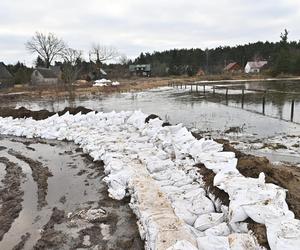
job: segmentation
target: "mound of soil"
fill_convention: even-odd
[[[47,118],[55,114],[55,112],[51,112],[47,110],[32,111],[27,109],[23,107],[21,107],[17,109],[7,108],[0,107],[0,116],[3,117],[23,118],[27,118],[31,117],[35,120],[42,120]],[[89,109],[80,106],[75,108],[68,107],[63,110],[58,112],[58,115],[62,115],[68,112],[74,115],[80,112],[83,114],[87,114],[93,110]]]
[[[216,197],[221,200],[222,204],[228,206],[229,206],[229,195],[224,191],[218,188],[213,185],[213,181],[215,176],[215,174],[212,170],[208,169],[203,165],[205,164],[198,164],[195,166],[199,168],[199,172],[202,176],[202,180],[204,181],[206,189],[209,193],[211,193]]]

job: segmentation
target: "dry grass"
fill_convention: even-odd
[[[82,97],[90,95],[95,95],[108,94],[122,92],[134,92],[164,86],[166,86],[170,83],[178,83],[182,82],[187,83],[196,81],[207,80],[226,80],[249,79],[264,79],[269,77],[263,74],[248,74],[240,73],[236,74],[224,73],[225,74],[210,75],[190,77],[185,76],[169,77],[159,77],[141,78],[141,77],[122,79],[113,79],[122,83],[118,86],[95,87],[90,83],[77,86],[72,86],[71,89],[68,85],[50,86],[42,86],[18,85],[11,89],[1,90],[1,94],[14,93],[20,93],[25,92],[26,94],[20,96],[19,98],[23,98],[58,97],[70,97],[70,95],[74,97]]]
[[[140,91],[157,87],[166,86],[170,83],[174,82],[192,82],[198,79],[195,78],[184,77],[155,77],[151,78],[140,78],[122,79],[118,79],[120,86],[115,86],[95,87],[90,83],[84,85],[74,86],[71,87],[67,85],[53,86],[33,86],[27,85],[15,87],[14,88],[3,91],[4,94],[11,93],[18,93],[22,92],[26,93],[26,96],[31,98],[40,97],[59,97],[70,96],[70,94],[80,97],[81,96],[92,95],[107,94],[121,92],[131,92]]]

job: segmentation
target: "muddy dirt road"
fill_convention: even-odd
[[[94,163],[73,144],[65,142],[23,139],[15,137],[0,137],[0,249],[76,249],[80,248],[87,249],[144,249],[144,245],[140,238],[135,218],[128,205],[129,200],[119,201],[112,200],[108,197],[106,185],[102,180],[104,176],[101,162]]]

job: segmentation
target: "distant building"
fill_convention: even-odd
[[[60,79],[58,74],[54,70],[47,68],[36,68],[33,72],[31,76],[31,83],[34,85],[47,85],[58,84]]]
[[[204,70],[200,69],[199,69],[196,74],[196,76],[204,76],[205,74]]]
[[[129,66],[129,70],[131,75],[142,76],[147,76],[147,77],[151,76],[151,65],[149,64],[141,64],[139,65],[131,65]]]
[[[260,71],[269,63],[266,61],[251,61],[247,62],[247,63],[245,67],[245,73],[260,73]]]
[[[231,62],[233,63],[230,63],[227,65],[226,66],[223,70],[225,72],[236,72],[240,70],[241,69],[240,65],[236,62]]]
[[[10,87],[13,86],[13,76],[8,70],[3,62],[0,62],[0,88]]]

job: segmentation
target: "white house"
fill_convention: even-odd
[[[46,85],[51,84],[58,84],[59,82],[59,78],[57,74],[52,69],[44,68],[38,68],[34,70],[31,76],[31,83],[35,85],[45,84]]]
[[[268,64],[268,62],[266,61],[251,61],[247,62],[247,63],[245,67],[245,73],[259,73],[264,66]]]

